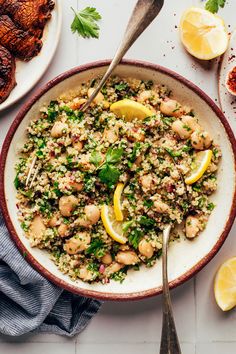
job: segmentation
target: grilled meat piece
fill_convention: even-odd
[[[0,14],[5,14],[9,16],[13,21],[16,24],[21,28],[26,31],[30,31],[32,33],[36,36],[41,37],[45,25],[47,20],[51,18],[51,11],[53,10],[55,3],[51,0],[0,0]]]
[[[12,90],[16,84],[15,79],[15,60],[14,58],[8,50],[2,46],[0,46],[0,104],[7,98]]]
[[[31,59],[38,54],[41,49],[42,45],[42,41],[37,38],[28,32],[26,32],[16,26],[12,20],[6,15],[0,15],[0,44],[7,48],[14,56],[20,59],[27,61]]]

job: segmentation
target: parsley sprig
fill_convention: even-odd
[[[97,168],[100,170],[98,175],[101,181],[101,182],[105,183],[108,187],[111,187],[116,184],[120,176],[120,172],[118,168],[117,169],[116,164],[120,162],[124,151],[123,148],[119,148],[113,149],[114,148],[109,148],[106,154],[106,157],[104,162]]]
[[[71,8],[74,13],[74,19],[71,25],[71,29],[73,33],[77,33],[84,38],[99,38],[99,31],[100,29],[97,23],[101,18],[101,16],[94,7],[87,7],[80,12],[76,12],[73,8]]]
[[[213,13],[217,13],[220,7],[223,8],[225,6],[226,0],[208,0],[205,5],[206,10],[207,10]]]

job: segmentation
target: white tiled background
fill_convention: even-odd
[[[0,354],[111,354],[151,354],[158,353],[161,328],[161,302],[159,297],[132,303],[105,303],[100,312],[91,322],[82,334],[72,339],[68,339],[49,334],[27,335],[17,339],[0,336]],[[183,354],[236,354],[236,310],[224,314],[216,306],[213,296],[213,280],[216,269],[224,260],[236,254],[236,228],[234,227],[225,244],[219,253],[214,259],[201,273],[181,287],[172,291],[172,297],[177,326],[182,345]],[[50,67],[38,87],[60,73],[74,66],[99,59],[112,58],[136,0],[58,0],[63,2],[64,9],[63,16],[63,30],[58,50]],[[179,42],[177,27],[182,11],[192,5],[203,5],[202,0],[166,0],[163,10],[159,16],[128,53],[126,57],[150,61],[170,68],[189,78],[209,94],[213,99],[217,101],[217,61],[203,63],[196,61],[185,52]],[[88,40],[80,39],[71,34],[70,27],[72,16],[70,6],[82,8],[88,5],[95,6],[102,15],[100,40]],[[5,112],[0,113],[0,142],[2,143],[6,133],[19,108],[27,98],[26,96],[21,102]],[[236,0],[229,0],[224,10],[220,12],[230,26],[229,31],[235,27],[236,9]]]

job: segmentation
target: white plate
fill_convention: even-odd
[[[220,104],[223,112],[230,123],[232,127],[236,129],[236,97],[229,93],[227,89],[225,84],[227,75],[232,68],[236,66],[236,29],[231,36],[230,43],[228,49],[224,55],[222,61],[220,65],[219,76],[219,92]]]
[[[55,0],[55,7],[52,13],[52,17],[47,23],[44,30],[43,41],[43,46],[39,54],[29,62],[25,62],[18,60],[16,62],[16,79],[17,85],[12,91],[9,96],[4,102],[0,104],[0,112],[13,104],[21,98],[32,89],[37,82],[38,82],[45,72],[50,64],[53,58],[59,42],[61,32],[62,22],[62,6],[60,0]]]

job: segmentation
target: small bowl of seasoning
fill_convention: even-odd
[[[226,78],[226,87],[229,92],[233,95],[236,96],[236,65],[234,68],[230,70]]]

